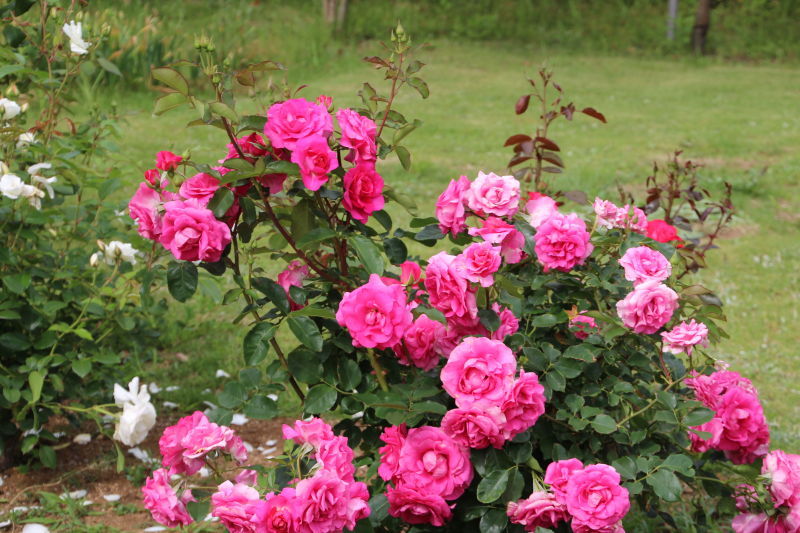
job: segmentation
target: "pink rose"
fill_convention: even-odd
[[[220,523],[226,527],[230,533],[253,533],[257,532],[256,511],[260,497],[258,490],[248,485],[239,483],[235,485],[228,480],[218,486],[218,491],[211,496],[211,515],[220,519]]]
[[[269,493],[265,496],[265,499],[259,502],[256,507],[255,518],[258,533],[295,533],[295,509],[298,505],[295,495],[295,489],[286,487],[279,494]]]
[[[377,274],[372,274],[367,284],[344,294],[336,314],[336,318],[339,324],[348,329],[354,346],[381,349],[390,348],[398,343],[407,329],[411,326],[413,318],[406,301],[407,296],[403,286],[398,284],[386,285]]]
[[[334,435],[331,426],[321,419],[315,417],[306,421],[302,420],[298,420],[291,426],[284,424],[282,427],[282,433],[285,440],[293,440],[296,444],[301,445],[306,443],[310,444],[317,449],[323,441],[334,439]]]
[[[583,524],[588,528],[596,530],[616,524],[626,515],[630,507],[629,495],[628,490],[620,485],[620,476],[613,467],[603,464],[595,464],[575,472],[570,476],[565,489],[567,510],[574,520]]]
[[[625,209],[627,218],[626,222],[627,226],[633,231],[644,235],[647,231],[648,225],[648,221],[647,216],[644,211],[636,207],[632,207],[632,215],[628,215],[628,210],[629,208],[626,204]]]
[[[380,436],[380,439],[387,445],[379,448],[380,458],[380,464],[378,470],[379,476],[385,481],[389,481],[395,479],[399,468],[400,452],[406,440],[408,432],[404,423],[399,426],[391,426],[386,428]]]
[[[663,344],[663,351],[677,354],[685,352],[690,356],[694,346],[699,345],[704,346],[708,346],[708,330],[705,324],[696,322],[693,318],[688,322],[682,322],[670,331],[661,333]]]
[[[482,449],[491,446],[497,449],[501,449],[505,441],[502,429],[506,421],[505,416],[498,406],[485,402],[476,402],[466,408],[459,408],[448,411],[444,416],[441,422],[441,427],[443,431],[464,447]]]
[[[619,261],[619,263],[624,269],[626,279],[637,285],[645,281],[655,281],[659,282],[668,278],[671,274],[672,268],[670,263],[663,254],[646,246],[639,246],[628,249]]]
[[[678,306],[678,295],[669,287],[656,281],[646,281],[637,286],[622,300],[616,303],[618,316],[622,319],[624,325],[637,333],[650,334],[655,333],[669,321]]]
[[[583,340],[587,338],[592,333],[598,330],[598,327],[594,318],[583,314],[578,314],[569,320],[569,329],[572,331],[576,338]]]
[[[429,297],[429,301],[432,306],[440,311],[447,317],[468,317],[473,318],[477,316],[477,307],[474,289],[470,287],[468,280],[463,276],[455,264],[456,257],[441,251],[429,259],[428,265],[425,272],[425,284]]]
[[[217,220],[212,212],[204,207],[195,198],[184,201],[172,201],[165,204],[165,212],[162,222],[162,229],[159,241],[164,247],[171,251],[177,259],[188,261],[200,260],[213,263],[219,260],[225,247],[231,242],[231,232],[226,224]]]
[[[258,472],[254,470],[250,469],[242,469],[235,477],[235,482],[251,486],[257,485],[258,481]]]
[[[375,123],[370,119],[359,114],[355,111],[345,108],[338,111],[336,116],[342,131],[340,142],[341,145],[352,150],[346,159],[358,165],[364,162],[375,162],[377,150],[375,140],[377,127]]]
[[[398,469],[392,480],[400,486],[417,488],[427,495],[437,494],[446,500],[456,499],[462,495],[473,479],[473,471],[469,456],[469,449],[460,445],[440,428],[428,426],[410,429],[400,451],[398,461]]]
[[[453,397],[459,407],[466,407],[478,401],[487,401],[498,405],[506,399],[514,384],[514,376],[516,369],[516,358],[510,349],[501,342],[487,338],[467,337],[451,353],[440,375],[444,389]]]
[[[451,508],[441,496],[409,486],[401,486],[396,488],[388,487],[386,493],[389,504],[389,515],[400,519],[409,524],[430,524],[437,527],[441,527],[451,519],[452,515]]]
[[[573,533],[626,533],[621,523],[609,524],[599,528],[595,528],[584,522],[574,519],[571,523]]]
[[[584,467],[583,463],[578,459],[572,458],[571,459],[556,461],[549,464],[545,472],[544,482],[551,486],[552,489],[560,501],[565,501],[566,488],[567,483],[572,475],[576,472],[581,471]]]
[[[129,213],[131,218],[136,221],[139,234],[148,239],[157,241],[161,233],[162,217],[158,209],[162,203],[162,198],[159,192],[150,187],[147,183],[142,182],[128,204]]]
[[[762,465],[761,474],[769,478],[769,490],[776,508],[781,506],[790,507],[796,507],[800,502],[800,455],[787,453],[781,450],[775,450],[765,455]]]
[[[182,438],[180,443],[183,448],[182,455],[182,460],[187,467],[187,474],[195,473],[204,464],[205,456],[214,451],[229,452],[240,464],[247,460],[247,453],[241,440],[232,429],[226,426],[221,426],[211,422],[206,417],[192,417],[193,425]]]
[[[250,134],[236,139],[236,143],[243,154],[255,158],[261,157],[269,153],[265,145],[264,139],[257,133],[254,132]],[[240,158],[239,153],[234,146],[233,143],[227,143],[227,154],[226,159]]]
[[[179,192],[184,199],[195,198],[205,208],[220,186],[220,181],[213,176],[205,173],[199,173],[185,181],[181,186]]]
[[[339,166],[335,152],[330,149],[326,138],[320,135],[314,135],[298,140],[291,156],[291,161],[299,165],[303,184],[311,191],[318,191],[328,180],[328,173],[335,169]]]
[[[659,242],[665,243],[673,241],[682,242],[683,240],[678,236],[676,228],[663,220],[658,219],[649,221],[647,223],[646,233],[647,237]]]
[[[621,219],[620,214],[620,209],[612,202],[596,197],[593,204],[593,208],[597,218],[596,221],[596,225],[600,227],[610,228],[608,229],[619,227]]]
[[[169,151],[159,151],[156,155],[156,164],[157,168],[163,171],[174,171],[184,158]]]
[[[512,523],[523,525],[526,532],[535,532],[538,527],[547,528],[554,528],[561,522],[569,519],[565,505],[557,500],[553,493],[542,491],[532,492],[528,498],[514,502],[509,502],[507,508],[507,514]]]
[[[298,533],[319,533],[337,531],[342,531],[347,524],[348,520],[349,488],[347,483],[339,478],[336,474],[325,470],[320,470],[313,477],[304,479],[298,482],[296,488],[296,524]]]
[[[769,442],[769,431],[762,407],[757,396],[739,388],[735,388],[728,391],[721,400],[721,408],[716,411],[716,416],[722,421],[723,429],[716,448],[725,451],[726,457],[736,464],[749,464],[767,453]]]
[[[354,454],[352,449],[348,445],[347,438],[342,436],[335,436],[320,443],[315,457],[318,463],[321,464],[323,469],[332,472],[340,479],[351,484],[354,480],[355,467],[353,464]]]
[[[469,234],[473,236],[480,236],[486,241],[495,244],[500,244],[502,258],[509,264],[514,264],[520,261],[522,256],[522,251],[521,249],[524,245],[524,236],[513,225],[509,224],[497,217],[488,217],[483,223],[482,228],[469,228]]]
[[[718,370],[709,375],[701,375],[694,371],[692,373],[692,377],[686,379],[686,384],[692,388],[695,392],[697,399],[713,410],[718,410],[721,406],[721,402],[724,395],[730,390],[734,388],[740,388],[756,396],[758,395],[757,391],[750,380],[741,376],[739,373],[725,370]]]
[[[538,192],[529,192],[527,202],[525,208],[528,214],[527,218],[529,223],[533,228],[537,228],[550,216],[558,210],[557,203],[550,197]]]
[[[544,387],[539,383],[538,376],[533,372],[526,372],[521,370],[519,377],[514,383],[507,398],[502,404],[502,410],[507,422],[504,427],[505,437],[511,439],[533,426],[545,410],[545,404]]]
[[[326,108],[321,105],[310,102],[302,98],[297,98],[274,104],[269,109],[267,113],[268,120],[264,127],[264,132],[274,148],[286,148],[293,151],[300,140],[313,136],[319,136],[327,138],[333,130],[333,124],[332,119]]]
[[[405,261],[400,264],[401,271],[400,280],[403,285],[416,285],[422,278],[422,273],[420,265],[413,261]]]
[[[160,188],[161,182],[161,172],[157,169],[150,169],[144,172],[144,177],[146,181],[150,184],[150,186],[157,189]]]
[[[290,295],[290,287],[302,287],[304,280],[309,276],[309,269],[307,265],[298,260],[294,260],[289,263],[288,267],[277,275],[277,282],[284,290],[289,299],[291,310],[301,309],[304,306],[293,301]]]
[[[566,215],[556,212],[549,217],[539,227],[534,237],[536,242],[535,251],[538,259],[546,272],[552,269],[568,272],[578,265],[582,265],[587,257],[591,254],[593,247],[589,242],[590,236],[586,229],[585,223],[574,213]]]
[[[447,188],[441,193],[436,203],[435,215],[439,222],[440,231],[445,235],[448,231],[454,236],[462,232],[466,227],[466,213],[465,208],[466,194],[470,187],[470,180],[464,176],[460,176],[458,180],[451,180]]]
[[[333,98],[330,96],[320,94],[315,100],[315,103],[320,105],[326,108],[326,109],[330,109],[332,105]]]
[[[185,458],[183,453],[187,450],[183,440],[197,426],[210,423],[205,414],[196,410],[192,415],[181,418],[175,425],[167,427],[163,432],[159,440],[159,449],[162,456],[162,465],[169,470],[169,474],[179,474],[184,473],[190,475],[196,473],[204,464],[202,460]]]
[[[384,180],[376,171],[372,163],[361,163],[346,172],[343,179],[344,193],[342,205],[354,218],[366,224],[369,217],[373,212],[383,209],[385,202],[383,195]]]
[[[500,249],[487,242],[481,243],[471,243],[456,259],[455,264],[456,268],[460,270],[463,276],[471,282],[479,283],[484,287],[490,287],[494,282],[494,273],[498,271],[502,262],[500,254]]]
[[[520,183],[512,176],[498,176],[493,173],[486,174],[479,172],[477,178],[471,183],[470,188],[466,195],[467,204],[472,211],[481,216],[494,215],[501,217],[506,216],[511,217],[516,213],[520,199]]]
[[[424,315],[420,315],[404,334],[402,344],[395,346],[394,350],[401,364],[415,366],[426,371],[433,369],[438,363],[441,357],[436,348],[436,341],[443,333],[446,326]]]
[[[166,470],[162,468],[154,471],[151,477],[147,478],[142,490],[144,507],[149,510],[154,520],[164,526],[172,528],[190,524],[193,520],[186,509],[186,503],[194,500],[189,490],[185,491],[182,497],[178,498],[170,483],[170,476]]]
[[[369,501],[370,497],[368,489],[365,483],[359,482],[348,483],[348,491],[346,507],[346,522],[345,527],[349,530],[354,530],[358,521],[365,518],[369,517],[371,513],[371,509],[369,506]]]
[[[736,516],[732,522],[732,529],[734,533],[773,533],[773,529],[770,526],[769,519],[765,513],[743,513]]]
[[[517,318],[509,308],[501,308],[498,303],[493,303],[492,308],[498,316],[500,320],[500,327],[495,331],[491,333],[491,338],[495,340],[502,341],[508,336],[516,333],[519,328],[519,322]]]

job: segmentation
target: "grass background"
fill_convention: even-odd
[[[508,135],[532,129],[532,115],[515,117],[512,104],[526,89],[526,80],[542,63],[555,70],[557,80],[577,106],[593,106],[607,116],[607,125],[583,117],[556,125],[550,136],[563,148],[566,172],[558,177],[557,186],[615,198],[617,182],[640,193],[654,160],[664,160],[674,149],[682,149],[686,157],[703,163],[702,183],[717,191],[724,180],[733,183],[737,216],[731,232],[710,255],[710,267],[700,278],[725,300],[731,339],[714,349],[716,355],[753,380],[760,391],[772,429],[773,446],[799,453],[800,443],[797,349],[800,338],[797,328],[800,290],[800,157],[797,147],[800,143],[800,74],[791,62],[732,63],[719,59],[737,55],[727,33],[712,27],[712,45],[729,51],[712,58],[683,57],[674,46],[625,48],[631,42],[647,43],[650,37],[633,40],[634,29],[619,28],[604,36],[610,45],[600,43],[604,23],[610,28],[613,13],[604,9],[590,22],[583,2],[566,2],[573,30],[561,18],[551,26],[586,42],[558,44],[546,31],[526,41],[523,30],[512,31],[508,42],[496,42],[457,28],[437,33],[421,22],[421,34],[433,37],[418,57],[427,64],[422,73],[432,92],[425,102],[414,92],[402,94],[396,106],[408,117],[419,118],[425,125],[406,139],[415,164],[407,173],[392,159],[378,167],[388,183],[416,198],[424,214],[449,180],[462,174],[472,177],[480,170],[503,171],[510,152],[501,146]],[[124,12],[130,30],[151,17],[153,42],[170,42],[172,47],[153,56],[160,60],[190,49],[193,29],[212,35],[221,51],[233,50],[233,57],[283,60],[290,68],[285,74],[289,83],[310,85],[301,93],[310,99],[321,93],[332,95],[337,106],[357,105],[356,92],[362,82],[382,83],[360,58],[377,52],[377,42],[357,38],[374,36],[360,29],[344,40],[332,40],[315,15],[319,3],[228,2],[230,16],[220,24],[220,4],[194,1],[181,5],[126,2],[115,5],[99,2],[97,18]],[[200,295],[187,304],[172,306],[181,325],[168,331],[165,355],[151,367],[140,369],[159,383],[184,385],[165,399],[179,400],[185,408],[212,397],[202,392],[220,385],[213,372],[220,367],[232,374],[241,366],[240,344],[245,328],[229,324],[238,308],[217,306]],[[131,190],[160,149],[191,150],[193,158],[210,162],[222,157],[226,138],[211,128],[184,129],[183,125],[194,117],[191,111],[176,111],[157,118],[151,114],[153,94],[137,76],[135,64],[126,69],[120,54],[121,69],[132,76],[113,93],[101,92],[99,99],[114,99],[126,118],[118,162],[130,180]],[[792,59],[792,35],[781,34],[771,44],[787,51],[763,55],[770,39],[762,35],[753,57]],[[388,34],[388,24],[362,2],[352,2],[366,11],[353,23]],[[654,11],[655,2],[608,2],[628,7],[629,21]],[[642,35],[655,35],[655,21],[639,24]],[[394,2],[390,14],[409,9],[410,2]],[[403,22],[410,35],[416,35],[413,20]],[[169,355],[176,352],[186,353],[188,363]],[[168,19],[182,30],[166,32]],[[736,42],[746,48],[750,33]]]

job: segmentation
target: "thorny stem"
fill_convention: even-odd
[[[399,60],[395,75],[393,75],[390,96],[385,109],[384,115],[377,133],[376,139],[380,138],[383,129],[388,118],[388,115],[398,91],[397,83],[401,73],[404,57],[404,53],[399,53]]]
[[[625,423],[639,415],[648,410],[657,403],[658,399],[654,398],[647,405],[640,409],[632,413],[617,423],[617,428],[622,427]],[[663,391],[667,391],[682,381],[683,380],[677,380],[671,382]]]
[[[376,357],[374,350],[368,348],[367,355],[369,360],[375,372],[377,380],[382,391],[388,392],[389,388],[385,378],[384,371],[382,367]]]

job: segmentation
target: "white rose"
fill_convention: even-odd
[[[113,264],[117,260],[126,261],[134,265],[136,264],[136,255],[140,252],[127,243],[123,243],[119,241],[111,241],[105,248],[103,253],[108,264]]]
[[[156,421],[156,412],[153,404],[148,401],[140,403],[126,403],[115,430],[114,437],[117,440],[128,446],[134,446],[144,441],[148,433],[153,427]]]
[[[13,174],[4,174],[0,179],[0,193],[9,198],[16,199],[22,195],[25,184],[19,177]]]
[[[29,132],[26,132],[18,136],[16,146],[19,150],[30,144],[35,142],[35,135]]]
[[[70,41],[70,48],[73,53],[80,55],[86,54],[90,45],[91,44],[83,40],[82,35],[81,22],[70,21],[69,23],[65,23],[62,29]]]
[[[45,195],[43,191],[34,186],[26,184],[23,184],[22,189],[20,196],[28,199],[30,205],[39,210],[41,209],[41,199]]]
[[[139,376],[135,377],[129,382],[127,390],[118,384],[114,384],[114,398],[117,406],[122,407],[127,403],[146,403],[150,401],[150,395],[148,392],[146,384],[140,385],[140,381]]]
[[[21,111],[21,107],[15,102],[6,98],[0,98],[0,119],[8,120],[17,116]]]

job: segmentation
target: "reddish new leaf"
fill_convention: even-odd
[[[552,141],[544,137],[535,137],[534,142],[543,148],[547,150],[554,151],[561,151],[558,145]]]
[[[603,114],[599,112],[593,108],[587,107],[582,110],[581,112],[598,120],[606,124],[606,119]]]
[[[513,135],[506,140],[504,146],[508,146],[515,145],[528,141],[532,141],[531,137],[527,135],[521,134]]]
[[[520,97],[515,105],[515,111],[517,115],[523,114],[527,110],[529,103],[531,94],[527,94]]]

